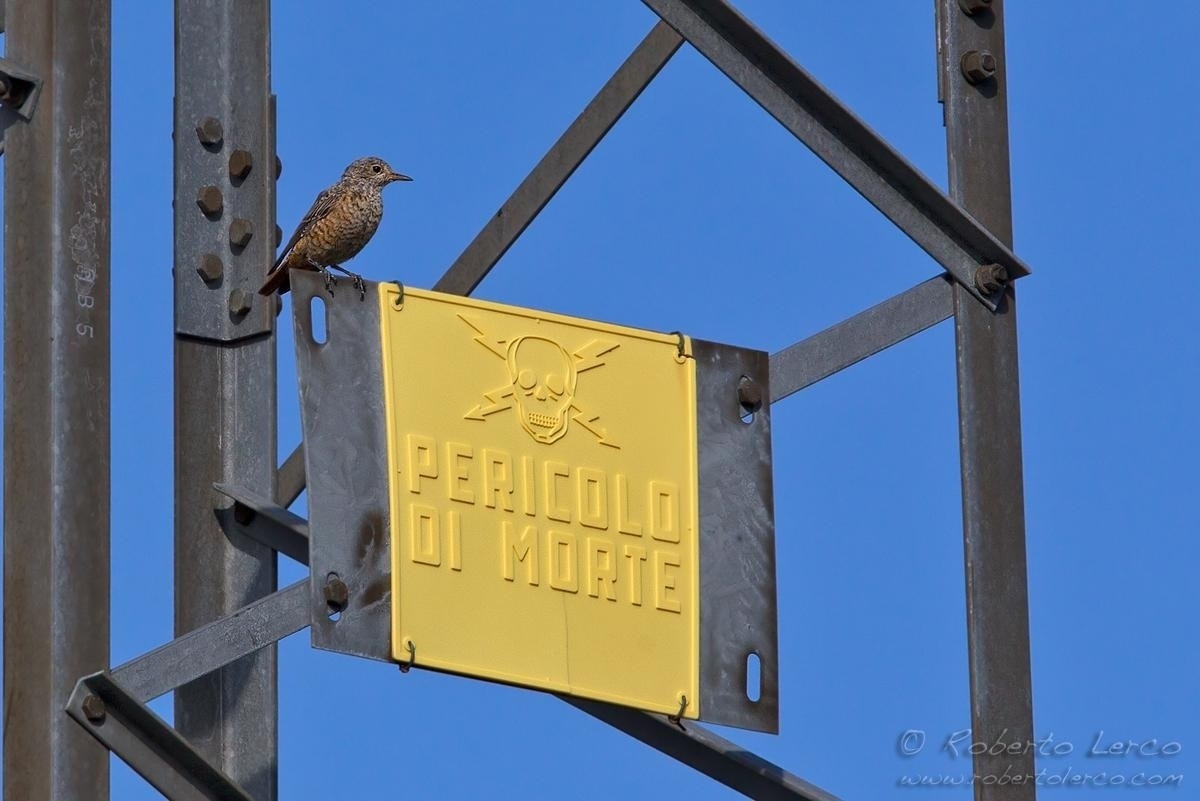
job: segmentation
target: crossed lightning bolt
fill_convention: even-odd
[[[483,393],[485,403],[477,404],[464,415],[464,419],[483,421],[489,416],[512,408],[516,401],[514,388],[511,382]],[[606,362],[602,357],[619,347],[619,343],[597,339],[584,344],[569,354],[574,361],[576,375],[604,366]],[[592,434],[600,444],[619,449],[618,445],[608,438],[607,429],[600,425],[600,416],[591,414],[578,404],[577,399],[573,397],[569,407],[572,421]],[[490,337],[477,325],[466,317],[460,314],[458,318],[475,332],[474,340],[499,359],[507,363],[507,351],[510,340]]]

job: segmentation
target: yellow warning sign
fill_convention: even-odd
[[[688,339],[459,297],[380,284],[392,538],[392,653],[401,662],[667,713],[698,718],[699,584],[695,370]]]

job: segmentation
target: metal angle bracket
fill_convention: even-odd
[[[211,765],[175,730],[148,708],[134,698],[105,671],[79,679],[69,701],[66,712],[96,739],[123,760],[157,790],[172,801],[253,801],[252,797],[225,774]]]
[[[311,583],[312,643],[313,647],[390,662],[391,594],[390,522],[379,310],[375,283],[368,282],[365,302],[350,288],[329,295],[319,274],[295,274],[291,280],[310,530],[309,555]],[[315,306],[324,310],[326,337],[322,343],[314,340],[312,318]]]
[[[692,351],[696,369],[700,526],[700,703],[704,721],[778,733],[778,664],[775,543],[771,445],[769,356],[764,352],[693,339]]]

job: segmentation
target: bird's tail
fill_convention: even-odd
[[[290,289],[289,270],[285,264],[280,264],[276,269],[269,273],[264,283],[257,292],[265,296],[269,296],[278,291],[280,295],[287,293]]]

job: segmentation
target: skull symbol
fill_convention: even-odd
[[[536,441],[552,444],[566,433],[568,421],[567,411],[573,400],[576,384],[576,373],[573,358],[558,344],[549,339],[533,336],[522,336],[511,341],[508,348],[507,361],[513,394],[522,426]]]

